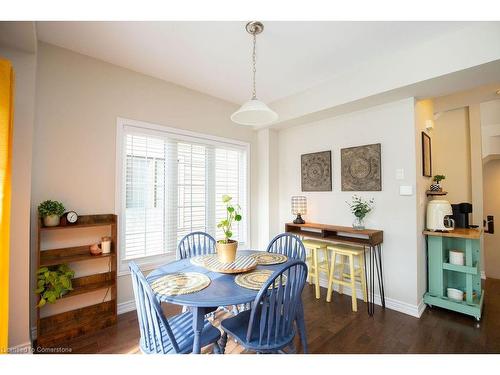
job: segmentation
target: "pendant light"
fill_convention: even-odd
[[[253,38],[252,62],[253,72],[253,87],[252,98],[241,106],[238,110],[231,115],[231,120],[238,124],[252,126],[259,126],[271,124],[278,119],[278,114],[272,110],[263,102],[257,99],[256,92],[256,36],[262,32],[264,28],[263,23],[256,21],[252,21],[246,24],[246,30]]]

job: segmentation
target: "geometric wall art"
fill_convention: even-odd
[[[321,152],[311,153],[301,155],[301,186],[303,192],[312,191],[332,191],[332,178],[331,155],[331,151],[325,151]]]
[[[382,191],[381,176],[381,143],[341,149],[341,183],[342,191]]]

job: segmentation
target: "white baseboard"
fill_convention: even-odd
[[[9,354],[33,354],[31,342],[25,342],[27,343],[20,344],[13,347],[9,347],[8,350]]]
[[[385,301],[386,308],[393,310],[412,316],[419,318],[422,314],[425,309],[425,305],[422,300],[418,305],[414,305],[404,302],[390,298],[386,296]],[[327,288],[328,283],[326,277],[320,277],[320,284],[323,288]],[[382,306],[380,295],[375,293],[374,296],[374,300],[375,304]],[[356,291],[356,295],[357,299],[363,299],[363,295],[362,291],[358,285]],[[350,287],[344,286],[343,293],[350,296],[352,295]],[[338,292],[338,285],[334,285],[334,290]]]
[[[135,300],[131,300],[127,301],[120,303],[117,304],[117,314],[119,315],[128,312],[133,311],[136,309]]]
[[[420,318],[425,310],[427,306],[424,302],[423,300],[424,299],[420,300],[418,307],[418,317]]]

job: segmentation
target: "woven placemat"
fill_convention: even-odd
[[[203,274],[195,272],[179,272],[165,275],[155,280],[151,285],[152,290],[156,293],[163,295],[173,296],[194,293],[204,289],[209,286],[211,281],[209,277]]]
[[[196,266],[204,267],[204,262],[207,258],[208,257],[212,256],[210,255],[200,255],[202,256],[197,256],[190,258],[190,263]]]
[[[255,270],[244,274],[236,275],[235,280],[236,284],[242,287],[249,289],[256,290],[260,290],[263,285],[267,282],[269,278],[273,273],[273,271],[264,269],[265,270]],[[285,285],[286,281],[286,277],[287,276],[283,275],[283,280],[282,285]],[[277,287],[280,279],[276,279],[274,286]],[[273,286],[271,285],[268,287],[270,288]]]
[[[280,264],[286,262],[288,258],[287,256],[280,254],[271,253],[265,252],[262,252],[253,254],[252,255],[259,265],[271,265]]]
[[[215,272],[224,273],[240,273],[249,271],[253,269],[258,265],[254,257],[250,256],[237,256],[234,262],[230,263],[223,263],[218,259],[217,255],[209,255],[204,260],[204,266],[208,269]]]

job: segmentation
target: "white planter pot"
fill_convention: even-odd
[[[51,215],[43,217],[43,222],[45,226],[49,227],[58,226],[60,223],[60,218],[59,216],[54,214],[55,215]]]

